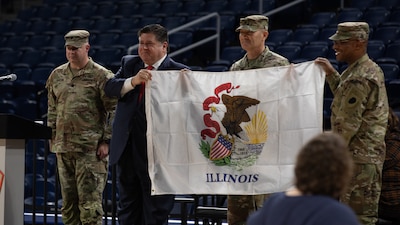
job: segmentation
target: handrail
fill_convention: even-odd
[[[269,11],[263,14],[265,16],[269,16],[282,11],[293,6],[302,2],[304,2],[307,0],[297,0],[279,7]]]
[[[169,31],[168,34],[170,35],[179,31],[190,27],[194,25],[209,19],[213,17],[216,17],[216,34],[204,39],[191,44],[181,49],[175,51],[171,53],[170,54],[171,57],[182,53],[188,50],[192,49],[205,43],[211,41],[215,39],[216,41],[216,48],[215,59],[218,60],[220,59],[220,16],[218,13],[214,12],[199,18],[195,20],[180,26]],[[138,48],[139,44],[135,44],[135,45],[129,47],[128,50],[128,54],[132,54],[132,52]]]

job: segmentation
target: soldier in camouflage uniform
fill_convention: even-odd
[[[384,75],[380,67],[367,56],[367,46],[369,31],[369,25],[364,22],[346,22],[338,24],[337,32],[329,38],[333,43],[337,61],[348,63],[348,68],[340,75],[326,58],[317,58],[315,62],[321,65],[326,74],[326,79],[334,95],[331,107],[332,111],[331,122],[333,131],[343,136],[347,142],[355,163],[355,169],[350,188],[339,200],[351,206],[358,216],[361,223],[371,225],[377,223],[378,205],[381,189],[382,168],[385,157],[385,137],[388,115],[388,102],[384,80]]]
[[[235,71],[280,66],[289,65],[289,60],[280,55],[269,50],[268,46],[264,45],[268,35],[268,17],[260,15],[252,15],[240,19],[240,25],[236,30],[239,34],[239,38],[241,46],[246,52],[243,58],[240,59],[231,66],[230,70]],[[265,194],[266,195],[229,195],[227,199],[228,203],[228,213],[227,217],[229,225],[238,225],[245,224],[250,213],[262,207],[264,200],[269,195]]]
[[[88,55],[90,47],[88,41],[90,32],[83,30],[69,31],[65,36],[66,55],[68,62],[55,68],[48,79],[46,85],[48,92],[48,126],[52,128],[51,151],[56,154],[63,201],[62,212],[62,219],[65,225],[101,225],[103,213],[102,204],[102,195],[107,178],[108,154],[108,145],[111,134],[111,125],[117,100],[107,97],[103,90],[104,85],[108,79],[113,77],[113,73],[93,61]]]

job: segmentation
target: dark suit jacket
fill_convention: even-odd
[[[105,92],[108,96],[117,97],[119,98],[116,113],[113,124],[112,138],[111,138],[109,159],[110,165],[117,163],[124,150],[127,143],[132,126],[133,115],[139,107],[137,102],[140,88],[140,85],[135,87],[134,89],[127,93],[122,98],[120,93],[125,80],[127,78],[134,76],[139,70],[144,68],[144,63],[139,56],[133,55],[129,55],[122,57],[120,68],[113,78],[108,81],[105,86]],[[180,70],[188,67],[180,63],[175,62],[175,61],[167,56],[165,60],[161,64],[157,70]]]

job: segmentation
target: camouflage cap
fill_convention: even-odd
[[[268,24],[269,20],[268,17],[261,15],[251,15],[240,19],[240,25],[236,30],[236,32],[238,32],[242,29],[244,30],[248,30],[253,32],[261,29],[266,30],[268,30]]]
[[[69,45],[78,48],[82,46],[83,44],[88,43],[88,41],[90,34],[88,31],[84,30],[73,30],[69,32],[64,36],[65,42],[65,46]]]
[[[329,38],[329,39],[334,41],[339,40],[345,40],[353,38],[367,40],[369,35],[369,27],[368,23],[364,22],[342,22],[344,23],[339,23],[337,29],[336,33],[330,37]]]

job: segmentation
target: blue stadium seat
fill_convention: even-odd
[[[390,15],[390,11],[385,8],[381,7],[370,7],[372,8],[368,8],[363,14],[363,20],[369,24],[370,28],[375,28],[382,24],[382,23],[387,21]]]
[[[74,15],[85,19],[89,19],[91,17],[96,15],[96,6],[83,1],[84,2],[80,2],[76,7],[76,12],[75,10]]]
[[[399,79],[399,71],[400,73],[399,67],[397,64],[393,64],[385,63],[387,64],[381,63],[377,64],[380,66],[384,73],[385,81],[387,83],[391,82],[393,80]]]
[[[309,23],[317,25],[319,29],[326,27],[331,24],[336,22],[335,17],[336,19],[336,14],[333,12],[319,12],[312,14],[310,21],[309,22]]]
[[[367,52],[369,56],[372,60],[375,60],[384,56],[385,49],[385,45],[383,41],[379,40],[369,40],[368,43]]]
[[[352,21],[361,21],[363,14],[363,13],[360,9],[356,8],[343,8],[338,12],[337,17],[337,21],[338,23]]]
[[[114,2],[110,1],[101,1],[97,4],[96,11],[95,15],[99,15],[105,18],[110,18],[115,15],[118,7],[117,6]]]
[[[325,41],[330,41],[329,38],[331,36],[336,33],[337,28],[335,27],[324,27],[326,28],[322,28],[319,34],[318,39],[318,40]]]
[[[371,40],[382,40],[386,45],[397,40],[400,36],[400,27],[394,26],[387,26],[383,27],[379,27],[373,32]]]
[[[161,4],[161,8],[164,14],[165,13],[167,15],[171,15],[171,16],[175,15],[176,12],[182,12],[183,5],[182,1],[162,1]]]
[[[29,67],[25,66],[19,67],[17,66],[12,68],[12,73],[16,74],[18,80],[29,80],[31,79],[31,75],[32,69],[28,66]]]
[[[54,14],[55,16],[53,17],[59,19],[64,20],[69,20],[76,15],[76,7],[68,4],[61,4],[63,5],[58,5],[55,13]]]
[[[204,71],[215,72],[220,72],[227,71],[230,69],[226,66],[220,65],[209,65],[211,66],[206,66],[204,69]]]
[[[303,47],[299,56],[299,58],[307,60],[307,61],[316,59],[318,57],[326,57],[328,52],[328,46],[326,45],[320,45],[315,44],[311,45],[308,45]]]
[[[161,4],[157,2],[143,2],[139,4],[139,9],[138,9],[141,15],[145,16],[145,17],[149,16],[153,16],[158,13],[162,13],[161,10]]]
[[[42,66],[44,67],[37,67],[32,70],[31,75],[31,80],[35,82],[35,83],[39,82],[43,82],[47,81],[48,78],[50,74],[54,68],[52,67],[46,67]]]
[[[203,0],[192,0],[190,1],[185,1],[183,2],[183,6],[182,11],[188,13],[190,14],[188,15],[193,15],[197,13],[198,12],[204,11],[205,3],[205,1]]]
[[[94,46],[105,47],[109,47],[116,44],[118,40],[119,36],[119,34],[113,33],[107,33],[103,32],[105,33],[100,33],[96,35],[94,39],[91,41],[91,45]]]
[[[162,22],[162,25],[168,29],[169,30],[170,30],[179,26],[183,25],[186,21],[186,17],[184,16],[168,16],[164,18]]]
[[[18,102],[16,111],[16,115],[26,118],[30,120],[34,120],[38,119],[38,106],[36,100],[28,99],[18,99]],[[33,89],[36,90],[36,89],[37,88]],[[29,94],[27,93],[26,93],[27,95]]]
[[[52,18],[49,26],[51,31],[56,33],[57,34],[61,34],[63,35],[67,33],[71,28],[72,22],[69,20],[68,19]]]
[[[363,11],[370,7],[371,6],[373,6],[375,2],[373,1],[375,0],[352,0],[350,3],[350,7],[355,8],[357,8],[361,10],[362,11]]]
[[[34,33],[37,34],[41,34],[45,32],[50,30],[50,23],[48,19],[32,19],[34,20],[30,20],[29,25],[29,31]]]
[[[293,34],[293,31],[290,29],[277,29],[273,30],[270,30],[269,33],[267,40],[269,42],[275,43],[277,47],[278,46],[281,45],[287,41],[290,40]]]
[[[138,43],[138,37],[136,32],[123,32],[120,36],[118,42],[119,45],[123,45],[127,47],[134,45]]]
[[[117,6],[116,15],[118,15],[124,17],[130,17],[138,13],[139,5],[135,3],[132,1],[119,1],[118,3],[117,1]]]
[[[56,16],[55,12],[56,14],[57,7],[55,6],[43,4],[38,6],[37,5],[35,12],[35,17],[46,19],[52,18],[52,17]]]
[[[294,59],[298,58],[301,52],[301,47],[294,45],[282,45],[276,47],[275,52],[285,57],[290,61],[294,60]]]
[[[122,55],[121,50],[117,48],[103,48],[98,50],[97,50],[94,56],[92,56],[95,61],[104,66],[107,67],[113,63],[120,63],[120,62]]]
[[[242,46],[229,46],[224,48],[223,47],[221,54],[221,60],[226,60],[229,62],[229,66],[236,61],[240,59],[244,56],[246,52],[240,47]]]
[[[400,41],[396,41],[387,45],[385,50],[384,57],[388,58],[392,58],[396,60],[399,64],[400,62]]]
[[[15,114],[15,113],[17,110],[17,104],[14,100],[4,99],[0,99],[0,112],[2,113],[6,113]],[[1,83],[0,86],[1,87],[2,87]]]
[[[180,49],[181,48],[187,46],[191,44],[193,40],[193,36],[192,32],[184,31],[178,31],[180,32],[173,33],[169,35],[169,43],[171,48],[173,48],[172,50]]]
[[[314,41],[318,39],[319,35],[319,29],[317,28],[297,28],[293,33],[291,40],[292,41],[300,42],[304,45],[307,45],[310,41]]]
[[[397,0],[380,0],[376,2],[377,7],[378,6],[381,6],[387,8],[389,10],[395,9],[396,8],[400,6],[400,2]]]
[[[6,66],[6,68],[12,68],[10,67],[16,63],[18,63],[20,59],[21,53],[20,51],[14,51],[10,52],[6,51],[2,51],[1,53],[0,51],[0,62]]]
[[[94,21],[90,19],[77,18],[77,19],[73,21],[71,28],[74,29],[80,29],[91,30],[94,23]]]

